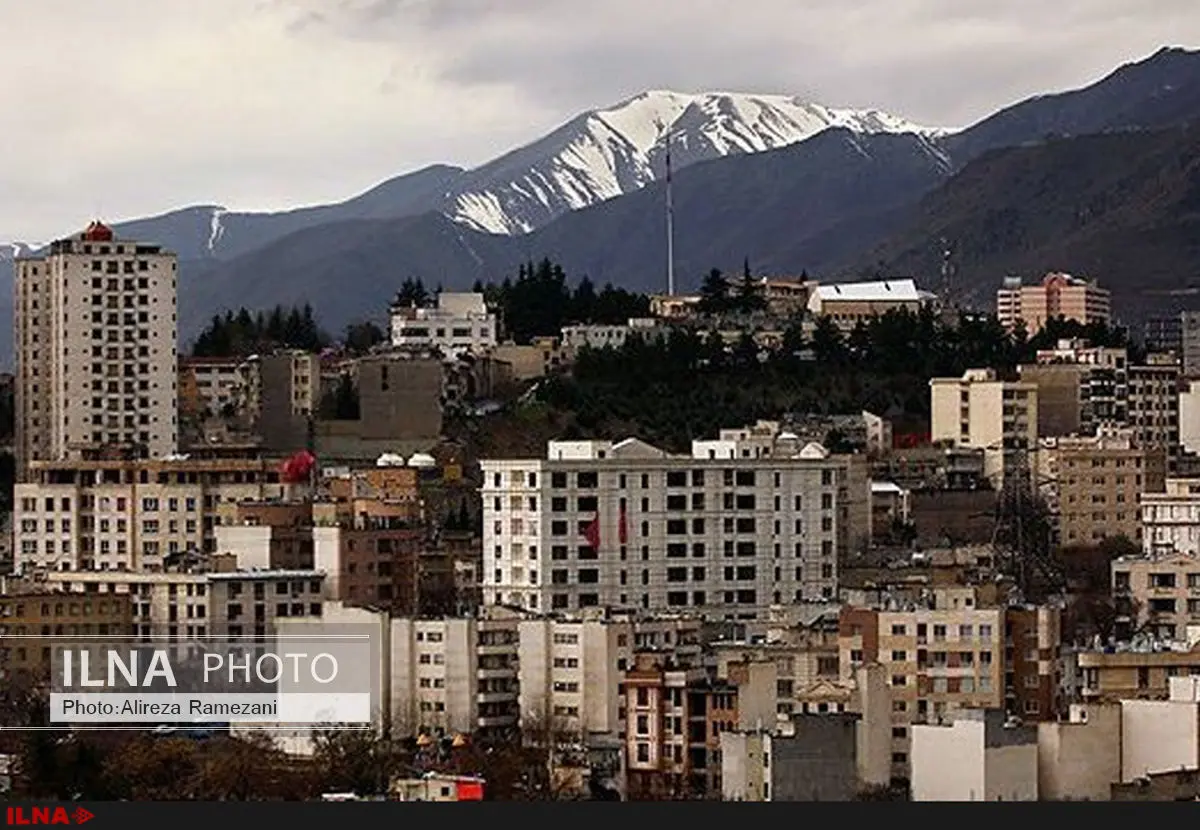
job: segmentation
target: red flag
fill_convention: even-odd
[[[595,518],[587,524],[584,530],[584,534],[590,546],[594,551],[598,552],[600,547],[600,532],[599,513]]]
[[[624,505],[620,506],[619,525],[619,543],[623,545],[627,544],[627,538],[628,534],[626,510]]]

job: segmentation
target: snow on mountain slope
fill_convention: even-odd
[[[588,111],[538,141],[518,149],[468,173],[447,196],[446,214],[473,229],[500,234],[521,234],[535,229],[564,214],[638,189],[664,175],[668,141],[674,168],[733,154],[754,153],[794,144],[832,127],[843,127],[859,133],[916,133],[931,138],[944,133],[877,110],[835,109],[784,96],[739,94],[722,92],[689,94],[662,90],[646,92],[606,109]]]

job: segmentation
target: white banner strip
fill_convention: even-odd
[[[103,693],[73,694],[56,692],[50,695],[51,723],[120,725],[127,724],[194,724],[219,723],[296,724],[318,726],[328,724],[371,724],[371,695],[367,693],[197,694],[149,694]]]

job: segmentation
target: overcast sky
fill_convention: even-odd
[[[788,93],[834,106],[874,106],[928,125],[963,126],[1028,95],[1083,85],[1164,45],[1200,46],[1200,1],[1187,0],[740,0],[84,0],[0,0],[0,110],[7,114],[0,135],[0,238],[40,242],[74,231],[95,215],[116,221],[192,204],[221,204],[234,209],[275,209],[346,198],[388,177],[435,162],[473,165],[542,134],[581,110],[612,103],[648,88]]]

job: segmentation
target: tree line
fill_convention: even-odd
[[[223,315],[215,315],[197,338],[191,354],[200,357],[242,357],[279,348],[301,349],[307,351],[318,351],[330,345],[331,340],[316,322],[312,307],[307,304],[300,308],[278,305],[266,312],[260,311],[254,313],[243,307],[236,312],[228,311]]]
[[[694,439],[714,435],[720,429],[793,414],[850,414],[868,410],[894,420],[897,432],[927,430],[930,403],[929,380],[935,377],[959,377],[969,368],[993,368],[1010,377],[1020,363],[1031,362],[1037,350],[1049,347],[1063,337],[1085,337],[1095,344],[1130,347],[1125,331],[1054,320],[1034,338],[1006,331],[993,316],[973,316],[948,324],[928,309],[918,314],[894,310],[843,334],[829,318],[821,318],[807,336],[799,316],[784,328],[780,349],[761,348],[748,333],[727,347],[714,330],[676,328],[660,339],[630,338],[621,348],[582,351],[570,375],[554,376],[538,386],[539,401],[569,416],[573,431],[581,435],[620,438],[635,434],[671,450],[685,451]]]
[[[559,336],[564,326],[574,324],[624,324],[631,318],[649,316],[650,303],[647,296],[606,284],[599,291],[593,282],[585,276],[572,288],[563,267],[546,259],[536,264],[530,263],[521,266],[515,279],[507,278],[498,284],[476,283],[473,290],[483,294],[488,305],[496,310],[507,336],[519,344],[527,344],[538,336]]]

